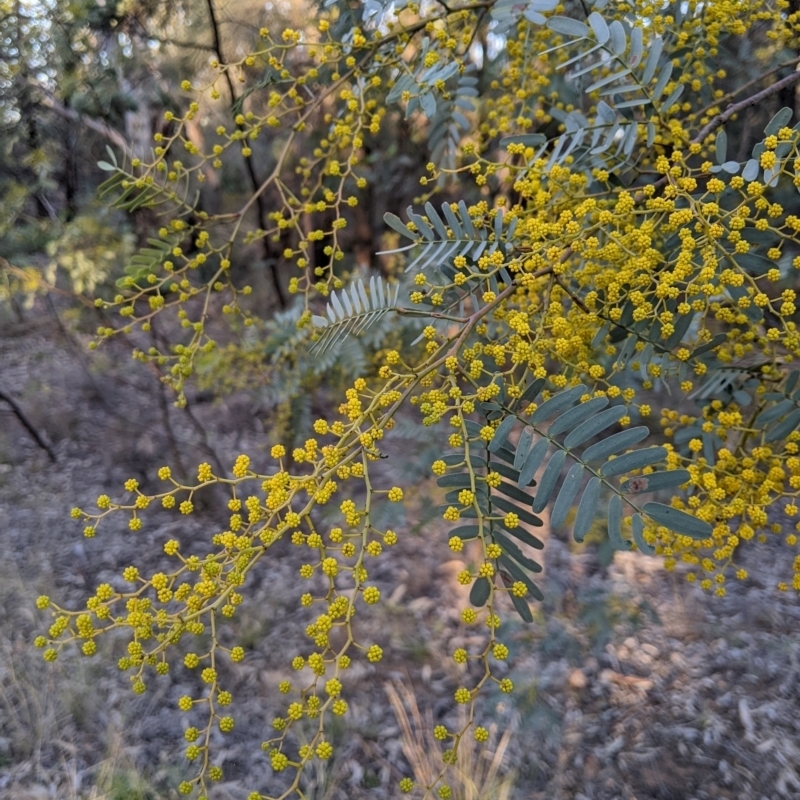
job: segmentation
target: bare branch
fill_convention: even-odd
[[[0,390],[0,400],[6,403],[23,426],[39,446],[41,448],[46,451],[52,463],[56,463],[57,459],[52,449],[41,434],[37,430],[18,403],[8,394]]]
[[[800,81],[800,72],[796,71],[761,91],[737,103],[729,105],[726,110],[717,115],[704,126],[692,141],[693,144],[702,143],[706,138],[710,134],[723,125],[733,116],[740,111],[753,106],[770,96],[779,92],[784,88]]]
[[[46,107],[66,119],[80,123],[99,134],[124,151],[128,158],[133,159],[133,151],[127,139],[118,131],[103,121],[95,119],[66,106],[50,93],[38,86],[37,87],[43,94],[41,102]]]

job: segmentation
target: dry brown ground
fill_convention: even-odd
[[[771,800],[800,797],[800,648],[798,599],[773,590],[788,558],[779,545],[755,548],[745,556],[752,578],[714,602],[651,560],[626,553],[604,568],[594,556],[550,535],[546,553],[545,603],[531,627],[508,621],[506,638],[512,650],[508,670],[517,687],[512,696],[485,694],[480,715],[494,730],[493,747],[503,749],[502,767],[492,776],[490,761],[475,753],[464,754],[466,776],[457,785],[457,798],[553,800]],[[172,709],[197,677],[178,667],[142,698],[133,696],[113,665],[124,643],[107,641],[100,659],[63,658],[51,668],[29,644],[44,623],[32,602],[43,591],[77,608],[97,583],[112,579],[130,562],[155,571],[165,537],[176,536],[199,552],[214,523],[212,506],[189,520],[157,511],[137,535],[111,524],[94,540],[84,540],[68,512],[73,505],[90,505],[100,492],[118,495],[123,480],[134,475],[146,486],[159,464],[175,461],[165,422],[189,466],[209,457],[208,444],[226,465],[243,449],[258,459],[268,442],[244,397],[194,405],[198,427],[174,409],[164,410],[153,375],[129,363],[124,344],[90,360],[67,340],[53,317],[44,312],[0,330],[0,382],[52,441],[59,461],[53,466],[4,406],[0,413],[0,800],[44,800],[48,798],[106,798],[113,800],[177,797],[174,788],[187,766],[181,754],[182,718]],[[479,631],[464,629],[457,611],[465,600],[453,578],[459,567],[447,550],[444,527],[431,517],[434,486],[422,478],[413,493],[410,514],[398,527],[402,539],[372,573],[388,600],[363,624],[364,639],[381,643],[387,654],[380,666],[353,668],[348,691],[352,709],[336,734],[337,755],[327,771],[309,775],[308,798],[395,798],[398,777],[430,767],[436,748],[423,738],[409,768],[410,740],[387,694],[387,685],[396,686],[395,702],[445,725],[458,721],[452,698],[460,670],[447,656],[456,646],[478,647]],[[225,677],[237,701],[237,728],[224,744],[225,779],[214,796],[237,799],[270,785],[270,768],[258,746],[265,727],[279,709],[275,686],[304,637],[305,613],[297,608],[299,555],[286,545],[248,582],[246,608],[227,634],[249,650],[246,659]],[[396,438],[385,447],[394,459],[407,444]]]

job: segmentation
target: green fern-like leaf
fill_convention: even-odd
[[[160,264],[169,259],[173,247],[179,243],[181,237],[173,235],[163,239],[148,239],[149,247],[140,248],[136,255],[132,256],[129,263],[124,270],[125,276],[116,281],[116,285],[121,288],[130,288],[147,278],[147,276],[155,273]]]

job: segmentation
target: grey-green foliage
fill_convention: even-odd
[[[608,398],[598,398],[576,405],[580,397],[588,391],[581,385],[560,392],[547,399],[526,419],[510,404],[488,447],[491,453],[508,452],[518,475],[518,488],[525,490],[535,474],[542,468],[540,481],[531,505],[533,512],[540,512],[553,501],[551,522],[555,528],[565,521],[580,492],[584,478],[589,477],[578,502],[574,531],[575,538],[581,542],[589,529],[599,508],[603,487],[610,496],[607,514],[610,540],[615,547],[629,549],[630,543],[620,535],[623,502],[634,508],[632,523],[637,545],[645,552],[650,549],[639,545],[643,515],[677,533],[699,539],[711,536],[711,527],[708,523],[680,510],[655,502],[646,503],[639,509],[630,496],[682,485],[690,477],[686,470],[663,471],[628,479],[617,485],[613,478],[663,462],[667,454],[666,448],[658,446],[632,449],[649,436],[649,428],[640,426],[609,432],[626,412],[624,405],[607,408]],[[518,421],[527,422],[515,448],[508,437]],[[532,381],[528,394],[535,397],[543,385],[543,381]],[[565,479],[560,478],[568,457],[571,463]]]
[[[778,387],[775,391],[765,393],[761,398],[771,403],[769,407],[765,408],[759,415],[755,423],[764,433],[765,442],[770,443],[782,440],[800,427],[800,389],[797,388],[800,371],[792,370],[786,377],[782,387]]]
[[[311,357],[307,346],[309,335],[308,328],[300,329],[296,325],[302,312],[302,305],[296,304],[288,309],[277,313],[265,323],[262,330],[246,329],[242,346],[246,353],[257,352],[263,360],[268,379],[261,382],[255,392],[256,407],[262,411],[267,411],[308,394],[306,390],[310,384],[316,384],[319,376],[328,374],[337,367],[337,353],[332,353]]]
[[[149,275],[157,274],[158,269],[163,262],[169,260],[173,248],[181,242],[183,235],[174,233],[161,239],[148,238],[149,247],[142,247],[130,259],[124,270],[125,275],[116,281],[116,285],[121,288],[132,288],[145,281]]]
[[[491,16],[495,26],[493,31],[498,35],[507,33],[519,20],[522,15],[530,22],[540,25],[545,23],[546,19],[543,14],[553,12],[558,4],[558,0],[532,0],[526,5],[516,0],[498,0],[492,8]]]
[[[385,3],[380,0],[365,0],[360,5],[360,17],[363,22],[367,24],[379,24],[383,19],[387,12],[391,11],[397,13],[407,5],[408,0],[389,0]],[[333,6],[338,6],[343,13],[351,12],[352,8],[349,4],[342,3],[341,0],[325,0],[323,4],[323,8],[329,8]]]
[[[637,144],[640,122],[631,114],[632,110],[652,105],[657,112],[664,112],[677,102],[684,88],[680,83],[668,97],[663,96],[672,74],[672,61],[667,58],[662,59],[663,41],[640,24],[632,16],[608,22],[600,10],[606,3],[595,3],[585,22],[560,15],[544,17],[556,8],[552,0],[533,0],[525,7],[502,0],[492,11],[500,27],[505,28],[520,12],[533,24],[545,26],[564,40],[546,50],[542,54],[567,49],[569,57],[558,66],[581,93],[598,93],[602,99],[596,105],[596,117],[589,121],[579,109],[568,112],[553,107],[550,112],[564,127],[564,132],[553,140],[541,144],[533,158],[548,157],[547,169],[571,156],[573,170],[584,161],[588,167],[599,165],[613,167],[630,159]],[[647,147],[651,146],[655,138],[655,125],[647,121]],[[596,77],[599,70],[610,72]]]
[[[386,224],[405,237],[412,240],[413,244],[383,253],[396,253],[421,247],[408,261],[406,270],[422,271],[434,265],[438,270],[448,266],[452,271],[452,260],[461,255],[476,261],[484,254],[490,255],[500,248],[506,253],[510,252],[516,241],[514,236],[518,220],[514,218],[509,225],[505,226],[503,217],[498,210],[495,216],[493,229],[485,226],[476,227],[468,212],[465,202],[460,200],[455,210],[449,203],[442,203],[441,215],[429,201],[424,206],[425,216],[416,213],[412,207],[407,208],[407,217],[414,225],[417,232],[413,231],[394,214],[388,213],[383,216]],[[504,269],[498,274],[507,284],[511,283],[511,276]]]
[[[431,159],[440,169],[451,170],[456,167],[457,149],[463,134],[470,129],[470,120],[464,115],[475,112],[475,105],[472,98],[478,97],[478,80],[469,70],[459,77],[447,100],[443,98],[437,103],[436,112],[431,119],[428,143],[431,153]],[[440,172],[438,182],[441,187],[446,181],[446,173]]]
[[[492,454],[495,460],[490,460],[484,443],[478,436],[481,425],[468,419],[465,423],[470,440],[469,455],[471,471],[453,472],[440,477],[437,482],[440,487],[451,490],[444,497],[448,504],[459,505],[459,492],[465,489],[474,490],[482,516],[490,518],[483,520],[483,534],[487,540],[499,545],[503,552],[498,560],[501,578],[507,582],[519,581],[524,583],[531,597],[540,600],[544,597],[530,575],[542,572],[541,564],[521,549],[521,545],[541,551],[545,544],[529,530],[543,526],[543,521],[530,510],[530,496],[518,487],[519,471],[512,466],[514,454],[504,447]],[[473,585],[469,600],[476,606],[483,606],[489,597],[490,587],[487,578],[479,578]],[[480,536],[481,528],[477,522],[462,523],[448,531],[448,536],[458,536],[466,541]],[[502,479],[498,486],[490,487],[483,481],[475,481],[473,473],[477,471],[498,473]],[[512,602],[524,621],[532,622],[532,615],[526,599],[511,596]],[[464,452],[444,454],[442,458],[449,467],[462,467],[466,465]],[[478,516],[474,506],[462,510],[461,519],[472,520]],[[504,518],[513,511],[520,522],[514,526]]]
[[[689,471],[682,469],[657,471],[617,481],[623,475],[663,463],[668,451],[662,446],[638,447],[649,435],[649,429],[642,425],[611,432],[627,411],[623,405],[609,406],[608,397],[579,402],[588,389],[583,385],[573,386],[540,402],[524,419],[519,409],[524,402],[538,398],[545,384],[544,379],[531,380],[519,400],[507,400],[502,390],[497,402],[479,404],[479,410],[490,420],[501,419],[487,447],[481,438],[482,424],[466,419],[467,451],[443,456],[446,466],[461,470],[447,473],[438,479],[438,485],[448,491],[444,502],[458,506],[460,491],[473,490],[477,507],[461,508],[461,519],[468,520],[483,517],[482,522],[462,522],[448,533],[468,540],[482,535],[502,548],[499,561],[506,580],[524,582],[533,598],[542,596],[529,575],[542,569],[519,545],[541,550],[543,543],[530,531],[544,524],[538,514],[552,504],[550,523],[555,529],[564,524],[572,508],[576,509],[572,534],[581,543],[597,517],[604,496],[608,497],[605,513],[609,540],[614,549],[629,550],[634,546],[649,556],[656,551],[644,538],[644,518],[684,536],[705,540],[712,534],[709,523],[679,509],[654,501],[636,505],[637,496],[675,489],[689,481]],[[484,605],[490,594],[489,580],[482,578],[475,582],[470,597],[472,604]],[[633,509],[631,520],[632,541],[622,534],[625,505]],[[496,488],[476,478],[477,473],[497,472],[502,480]],[[523,599],[511,597],[523,620],[530,621],[530,609]],[[520,421],[525,423],[515,446],[509,436]],[[506,519],[513,512],[519,522]],[[533,479],[539,473],[538,485]]]
[[[110,203],[113,207],[131,214],[144,208],[159,208],[164,217],[170,214],[181,215],[197,209],[200,193],[188,170],[182,170],[173,186],[167,188],[158,181],[146,182],[137,180],[128,164],[127,154],[123,153],[123,162],[119,164],[112,148],[106,146],[110,161],[101,160],[96,164],[100,170],[111,173],[110,177],[98,187],[98,196],[102,199],[111,196]]]
[[[396,308],[401,284],[387,285],[380,276],[372,275],[369,281],[369,294],[362,279],[355,280],[348,289],[343,289],[338,293],[332,290],[327,308],[327,318],[315,315],[313,319],[314,326],[322,331],[313,348],[313,352],[320,355],[333,348],[347,337],[361,334]]]
[[[408,119],[414,112],[420,110],[427,118],[432,120],[436,114],[438,105],[437,96],[440,92],[436,85],[445,85],[459,73],[459,63],[454,59],[445,62],[440,61],[429,67],[424,67],[425,57],[432,47],[432,41],[426,36],[421,42],[421,52],[415,60],[416,64],[423,65],[414,73],[403,63],[394,84],[386,99],[387,104],[397,103],[405,93],[409,93],[409,98],[406,103],[405,115]]]

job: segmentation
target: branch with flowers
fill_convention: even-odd
[[[219,317],[256,330],[261,320],[232,266],[256,243],[279,243],[297,310],[297,346],[312,349],[327,325],[332,349],[376,320],[395,320],[375,340],[365,374],[354,377],[338,409],[317,419],[296,448],[271,444],[272,469],[257,471],[242,453],[227,474],[200,463],[195,483],[181,483],[163,466],[164,491],[148,494],[131,478],[121,501],[102,494],[95,509],[74,509],[89,539],[99,534],[108,515],[125,514],[133,534],[144,528],[152,504],[183,515],[195,514],[195,497],[214,485],[229,491],[227,528],[209,535],[210,553],[184,555],[177,539],[163,544],[170,566],[149,576],[128,564],[116,584],[101,584],[82,610],[65,609],[49,596],[38,601],[54,618],[36,643],[52,661],[69,645],[92,657],[99,637],[123,629],[129,642],[119,665],[139,693],[177,662],[198,673],[204,692],[181,698],[178,708],[191,716],[186,753],[193,770],[178,791],[204,797],[223,771],[215,759],[213,729],[229,734],[235,723],[232,693],[220,683],[221,660],[241,661],[244,648],[223,646],[219,628],[246,604],[248,577],[285,538],[307,555],[298,575],[297,604],[318,612],[306,629],[307,647],[285,655],[298,677],[277,685],[282,711],[263,738],[275,785],[255,798],[302,797],[303,769],[334,754],[325,720],[347,714],[346,673],[356,658],[375,665],[384,651],[361,634],[358,621],[382,598],[370,566],[405,533],[376,526],[379,505],[404,501],[404,486],[384,485],[374,465],[384,457],[401,458],[389,435],[399,418],[417,420],[442,451],[429,467],[444,495],[451,552],[474,554],[457,578],[471,593],[462,623],[487,627],[480,647],[455,649],[451,657],[469,668],[452,701],[467,708],[459,729],[436,726],[433,736],[446,744],[440,771],[421,787],[404,778],[401,789],[446,800],[454,794],[449,779],[465,736],[488,741],[479,694],[490,684],[511,693],[513,682],[498,665],[509,657],[505,624],[514,615],[530,621],[543,510],[551,506],[551,526],[570,525],[579,545],[602,514],[611,546],[655,556],[714,596],[725,596],[727,580],[748,578],[739,560],[743,543],[781,537],[790,564],[779,588],[800,590],[797,535],[769,520],[776,506],[788,520],[797,516],[800,477],[800,351],[794,271],[800,268],[800,128],[784,108],[763,121],[744,164],[728,157],[726,130],[738,131],[736,115],[799,81],[796,71],[747,98],[721,107],[756,84],[708,64],[766,26],[769,41],[784,42],[800,22],[780,1],[755,9],[713,3],[695,20],[648,11],[648,22],[625,6],[590,11],[543,2],[510,9],[491,2],[406,7],[357,21],[337,3],[302,30],[260,31],[261,45],[233,64],[214,63],[202,81],[186,82],[187,107],[156,140],[153,161],[103,165],[112,175],[103,190],[123,209],[153,208],[164,223],[111,297],[97,297],[96,305],[121,320],[99,328],[96,347],[110,336],[150,329],[157,315],[173,320],[179,336],[133,356],[160,365],[180,407],[200,357],[212,357],[218,343],[211,330]],[[369,284],[384,300],[370,299],[344,238],[376,168],[369,148],[409,127],[422,138],[444,103],[459,114],[457,159],[428,162],[419,195],[402,217],[387,213],[385,275]],[[269,138],[271,161],[238,210],[209,216],[195,209],[192,190],[235,153],[250,160],[260,139]],[[218,87],[257,67],[270,76],[241,103],[206,153],[190,140],[185,126],[222,98]],[[458,98],[459,76],[476,67],[476,41],[489,60],[489,25],[505,37],[477,105]],[[793,64],[777,45],[764,51],[758,82]],[[320,522],[333,498],[338,505],[336,524]]]

